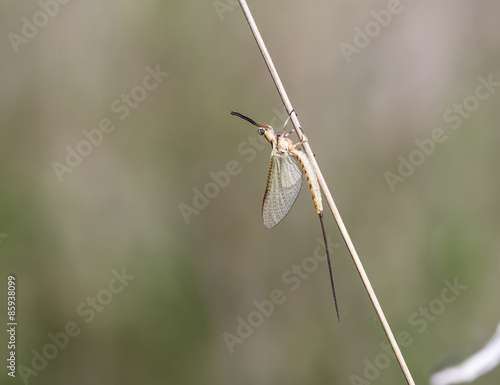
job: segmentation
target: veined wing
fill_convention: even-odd
[[[290,211],[299,194],[302,184],[302,171],[298,160],[292,155],[285,153],[272,153],[267,184],[262,207],[262,212],[264,224],[269,228],[276,226]]]

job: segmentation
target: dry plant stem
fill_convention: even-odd
[[[405,377],[409,385],[415,385],[413,379],[396,340],[393,334],[379,302],[369,280],[338,210],[313,154],[313,153],[307,141],[303,146],[315,170],[321,188],[334,217],[363,283],[394,352]],[[245,0],[239,0],[240,5],[247,20],[259,48],[261,52],[287,111],[290,114],[293,110],[293,108],[262,38]],[[302,130],[296,114],[292,112],[291,120],[301,141],[307,140]]]

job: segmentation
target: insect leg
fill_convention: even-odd
[[[288,116],[284,124],[283,129],[282,135],[287,136],[288,136],[295,131],[295,128],[293,128],[290,132],[286,133],[285,134],[286,126],[287,124],[290,119],[291,115],[294,111],[293,109]]]
[[[300,145],[304,144],[308,142],[308,140],[306,137],[304,140],[297,143],[294,143],[295,148],[296,148]]]

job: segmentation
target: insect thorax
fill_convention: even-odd
[[[288,137],[280,135],[279,134],[276,138],[276,143],[277,151],[282,153],[287,152],[288,152],[293,148],[294,144],[292,140]]]

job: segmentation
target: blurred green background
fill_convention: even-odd
[[[1,383],[58,384],[356,384],[401,384],[405,382],[397,363],[385,353],[386,339],[331,215],[324,216],[331,242],[342,323],[337,324],[325,262],[312,263],[321,230],[308,191],[303,191],[289,216],[272,231],[263,226],[260,211],[267,176],[270,146],[261,142],[254,127],[228,114],[232,109],[280,128],[284,109],[243,15],[235,1],[72,1],[65,4],[46,1],[1,3],[0,145],[0,218],[1,314],[6,323],[7,275],[14,274],[17,284],[17,378],[11,379],[4,368]],[[496,84],[482,101],[474,97],[481,78],[500,81],[500,3],[496,1],[403,1],[384,27],[374,21],[389,4],[385,1],[319,1],[315,3],[282,1],[249,3],[288,93],[394,332],[409,337],[402,349],[417,384],[424,384],[440,360],[479,349],[492,335],[500,318],[499,294],[500,210],[499,149],[500,89]],[[223,336],[237,335],[239,321],[252,315],[259,326],[230,349]],[[446,139],[421,159],[415,141],[428,141],[436,127],[444,131]],[[420,164],[390,188],[384,173],[398,174],[399,159],[411,159]],[[282,302],[259,321],[254,301],[265,304],[275,290],[282,291]],[[341,50],[367,27],[373,36],[347,58]],[[296,290],[283,277],[302,264],[311,271]],[[455,280],[465,287],[448,304],[442,301],[443,290]],[[458,112],[442,117],[449,109],[466,102],[469,107],[458,125]],[[479,384],[498,383],[499,368],[475,382]],[[6,360],[8,333],[0,333],[0,358]],[[76,323],[79,333],[69,338],[60,333]],[[221,172],[229,166],[237,169],[226,181]],[[99,135],[108,118],[115,130]],[[81,159],[67,154],[77,150],[85,154]],[[212,175],[219,175],[221,187],[215,187]],[[91,146],[83,132],[94,133]],[[198,190],[212,198],[195,198]],[[62,347],[53,350],[53,336]],[[155,69],[164,74],[147,77]]]

